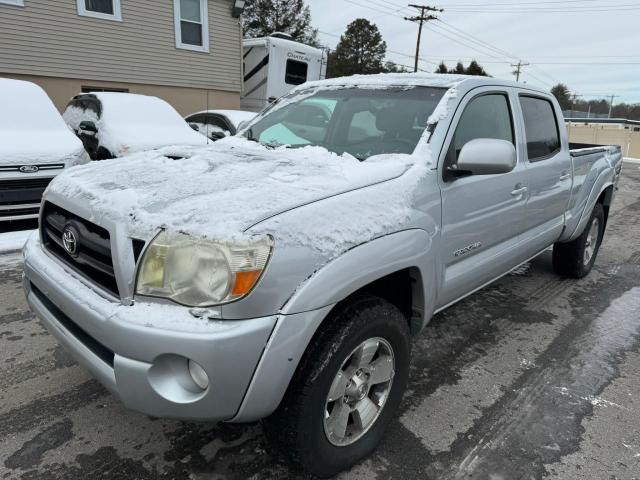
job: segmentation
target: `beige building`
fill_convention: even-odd
[[[168,101],[183,115],[208,108],[239,108],[241,87],[241,28],[233,0],[0,0],[0,76],[32,81],[42,86],[60,110],[64,109],[69,99],[77,93],[95,90],[110,90],[155,95]]]
[[[625,157],[636,158],[640,159],[640,121],[635,121],[620,119],[567,119],[566,123],[569,134],[570,143],[583,143],[605,145],[613,144],[621,146]]]

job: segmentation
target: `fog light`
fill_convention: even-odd
[[[202,366],[195,362],[196,361],[189,360],[188,365],[190,374],[193,380],[200,388],[204,390],[208,388],[209,382],[208,376]]]

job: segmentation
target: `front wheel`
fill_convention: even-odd
[[[284,455],[310,473],[322,477],[331,476],[351,466],[373,452],[380,441],[388,424],[396,412],[407,383],[410,358],[410,337],[407,320],[395,306],[379,298],[366,295],[338,307],[325,322],[303,357],[284,399],[276,412],[264,422],[267,437]]]
[[[605,227],[605,219],[603,206],[599,203],[595,205],[592,215],[583,232],[576,240],[568,243],[558,243],[554,245],[553,252],[553,266],[555,271],[560,275],[579,279],[585,277],[591,270],[594,264],[603,238]]]

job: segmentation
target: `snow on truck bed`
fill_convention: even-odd
[[[81,121],[86,120],[93,121],[97,126],[100,145],[106,148],[114,155],[118,157],[137,152],[175,145],[206,145],[208,140],[191,128],[171,105],[159,98],[151,96],[114,92],[92,92],[102,103],[102,111],[100,119],[92,110],[83,110],[77,107],[69,107],[64,114],[64,120],[76,131]]]
[[[80,155],[83,149],[81,142],[69,129],[50,99],[42,88],[31,82],[0,78],[0,165],[21,165],[55,163],[63,163],[70,165],[80,160]]]
[[[415,165],[415,159],[426,157],[397,154],[372,157],[364,163],[347,154],[339,156],[319,147],[269,149],[259,144],[237,137],[229,137],[207,147],[182,151],[191,158],[173,160],[163,155],[178,153],[170,149],[132,155],[128,157],[75,168],[56,178],[49,188],[51,192],[74,198],[90,206],[95,223],[107,219],[127,226],[131,235],[137,238],[149,239],[162,227],[194,235],[225,240],[245,241],[248,228],[279,213],[322,199],[402,176],[412,183],[427,170],[426,162]],[[337,222],[328,211],[316,218],[307,217],[288,224],[278,223],[276,241],[296,243],[316,232],[326,238],[318,248],[334,253],[367,240],[362,237],[374,237],[392,229],[408,218],[412,186],[406,182],[390,191],[363,189],[357,192],[367,200],[346,204],[351,206]],[[403,175],[410,168],[414,170],[412,175]]]

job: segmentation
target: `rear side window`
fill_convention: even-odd
[[[307,80],[308,68],[308,64],[304,62],[289,59],[286,64],[285,81],[287,84],[296,85],[304,84]]]
[[[526,96],[521,96],[520,101],[523,113],[527,146],[528,157],[531,162],[539,161],[548,158],[561,149],[557,119],[551,102],[545,99]]]
[[[455,164],[463,147],[469,142],[476,139],[500,139],[514,143],[514,136],[511,112],[506,94],[487,94],[475,98],[468,103],[459,121],[447,155],[446,167]]]

